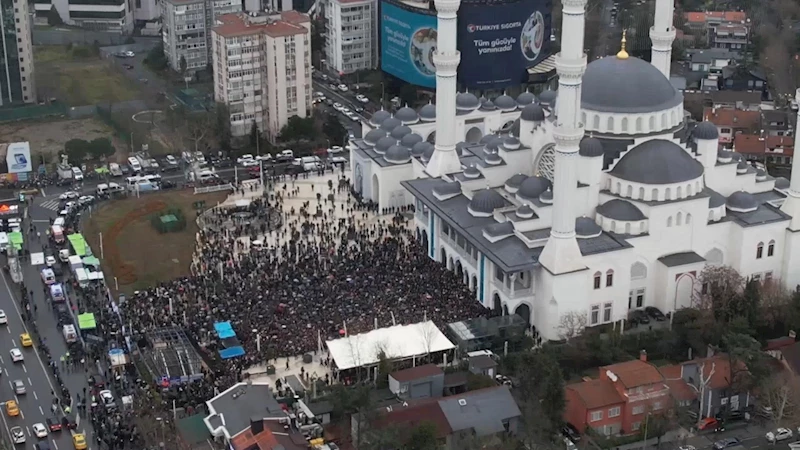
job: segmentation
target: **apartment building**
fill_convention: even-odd
[[[54,7],[58,13],[61,19],[65,24],[76,26],[92,30],[125,34],[132,33],[134,26],[134,19],[133,2],[141,3],[148,0],[35,0],[34,4],[37,20],[46,19],[48,12]]]
[[[34,79],[34,65],[33,61],[31,17],[29,13],[29,7],[26,0],[0,0],[0,23],[3,27],[0,56],[0,106],[6,106],[25,103],[32,103],[37,101]]]
[[[291,116],[308,117],[311,113],[311,83],[310,20],[307,15],[292,10],[279,13],[243,13],[222,15],[217,21],[218,25],[213,30],[213,66],[216,101],[227,104],[231,115],[231,131],[234,136],[243,136],[249,133],[254,122],[270,141],[274,141]]]
[[[176,71],[180,72],[181,58],[185,59],[187,72],[192,72],[205,68],[211,61],[211,35],[210,30],[214,25],[215,19],[223,15],[242,11],[242,0],[163,0],[162,21],[162,36],[165,54],[171,68]]]
[[[326,26],[325,35],[326,39],[325,54],[326,60],[330,69],[343,74],[352,73],[359,70],[372,69],[377,66],[378,56],[378,5],[376,0],[327,0],[325,4],[324,16],[326,20]]]

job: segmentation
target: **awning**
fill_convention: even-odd
[[[78,321],[79,329],[84,330],[96,329],[96,322],[95,317],[93,313],[83,313],[78,316]]]
[[[87,256],[82,259],[82,263],[87,266],[92,266],[99,267],[100,263],[99,259],[93,256]]]
[[[23,236],[21,232],[10,232],[12,233],[8,233],[9,242],[18,250],[22,250],[23,240]]]
[[[76,255],[82,257],[91,254],[91,252],[84,238],[81,234],[68,234],[68,239],[71,244]]]
[[[555,59],[556,61],[556,55],[551,55],[546,58],[536,65],[527,69],[529,75],[534,75],[545,74],[552,71],[556,69]]]
[[[236,200],[235,205],[237,207],[241,208],[248,207],[251,203],[251,201],[247,199],[239,199],[241,200]]]

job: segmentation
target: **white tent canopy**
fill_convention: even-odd
[[[454,349],[455,345],[440,331],[432,321],[427,321],[414,324],[400,325],[378,329],[364,333],[326,342],[330,354],[339,370],[343,370],[374,365],[379,362],[379,355],[382,350],[389,359],[403,360],[443,351]]]

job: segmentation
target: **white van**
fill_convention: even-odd
[[[134,157],[128,157],[128,162],[132,170],[132,171],[137,173],[141,171],[143,169],[142,168],[138,160]]]
[[[207,182],[217,178],[219,177],[214,173],[206,170],[207,171],[202,171],[198,173],[197,174],[197,181],[202,182]]]
[[[53,225],[55,226],[64,227],[65,225],[65,221],[64,217],[57,217],[54,221]]]
[[[110,163],[108,168],[111,175],[115,177],[119,177],[123,175],[123,173],[118,163]]]
[[[323,166],[322,162],[319,157],[315,156],[304,156],[306,157],[296,158],[295,160],[295,164],[302,167],[306,171],[312,171],[321,169]]]
[[[73,179],[76,181],[82,181],[84,177],[81,169],[77,167],[71,167],[71,170],[73,174]]]

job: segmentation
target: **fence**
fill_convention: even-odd
[[[78,44],[91,45],[97,42],[100,46],[121,45],[129,41],[130,37],[122,34],[105,32],[75,29],[55,29],[49,30],[33,29],[33,45],[61,45]]]
[[[215,192],[226,190],[233,190],[233,185],[229,183],[226,184],[209,186],[197,187],[194,188],[194,194],[199,194]]]
[[[57,116],[64,116],[68,114],[68,109],[65,104],[58,102],[42,105],[35,104],[8,108],[0,108],[0,123],[4,122],[35,119]]]

